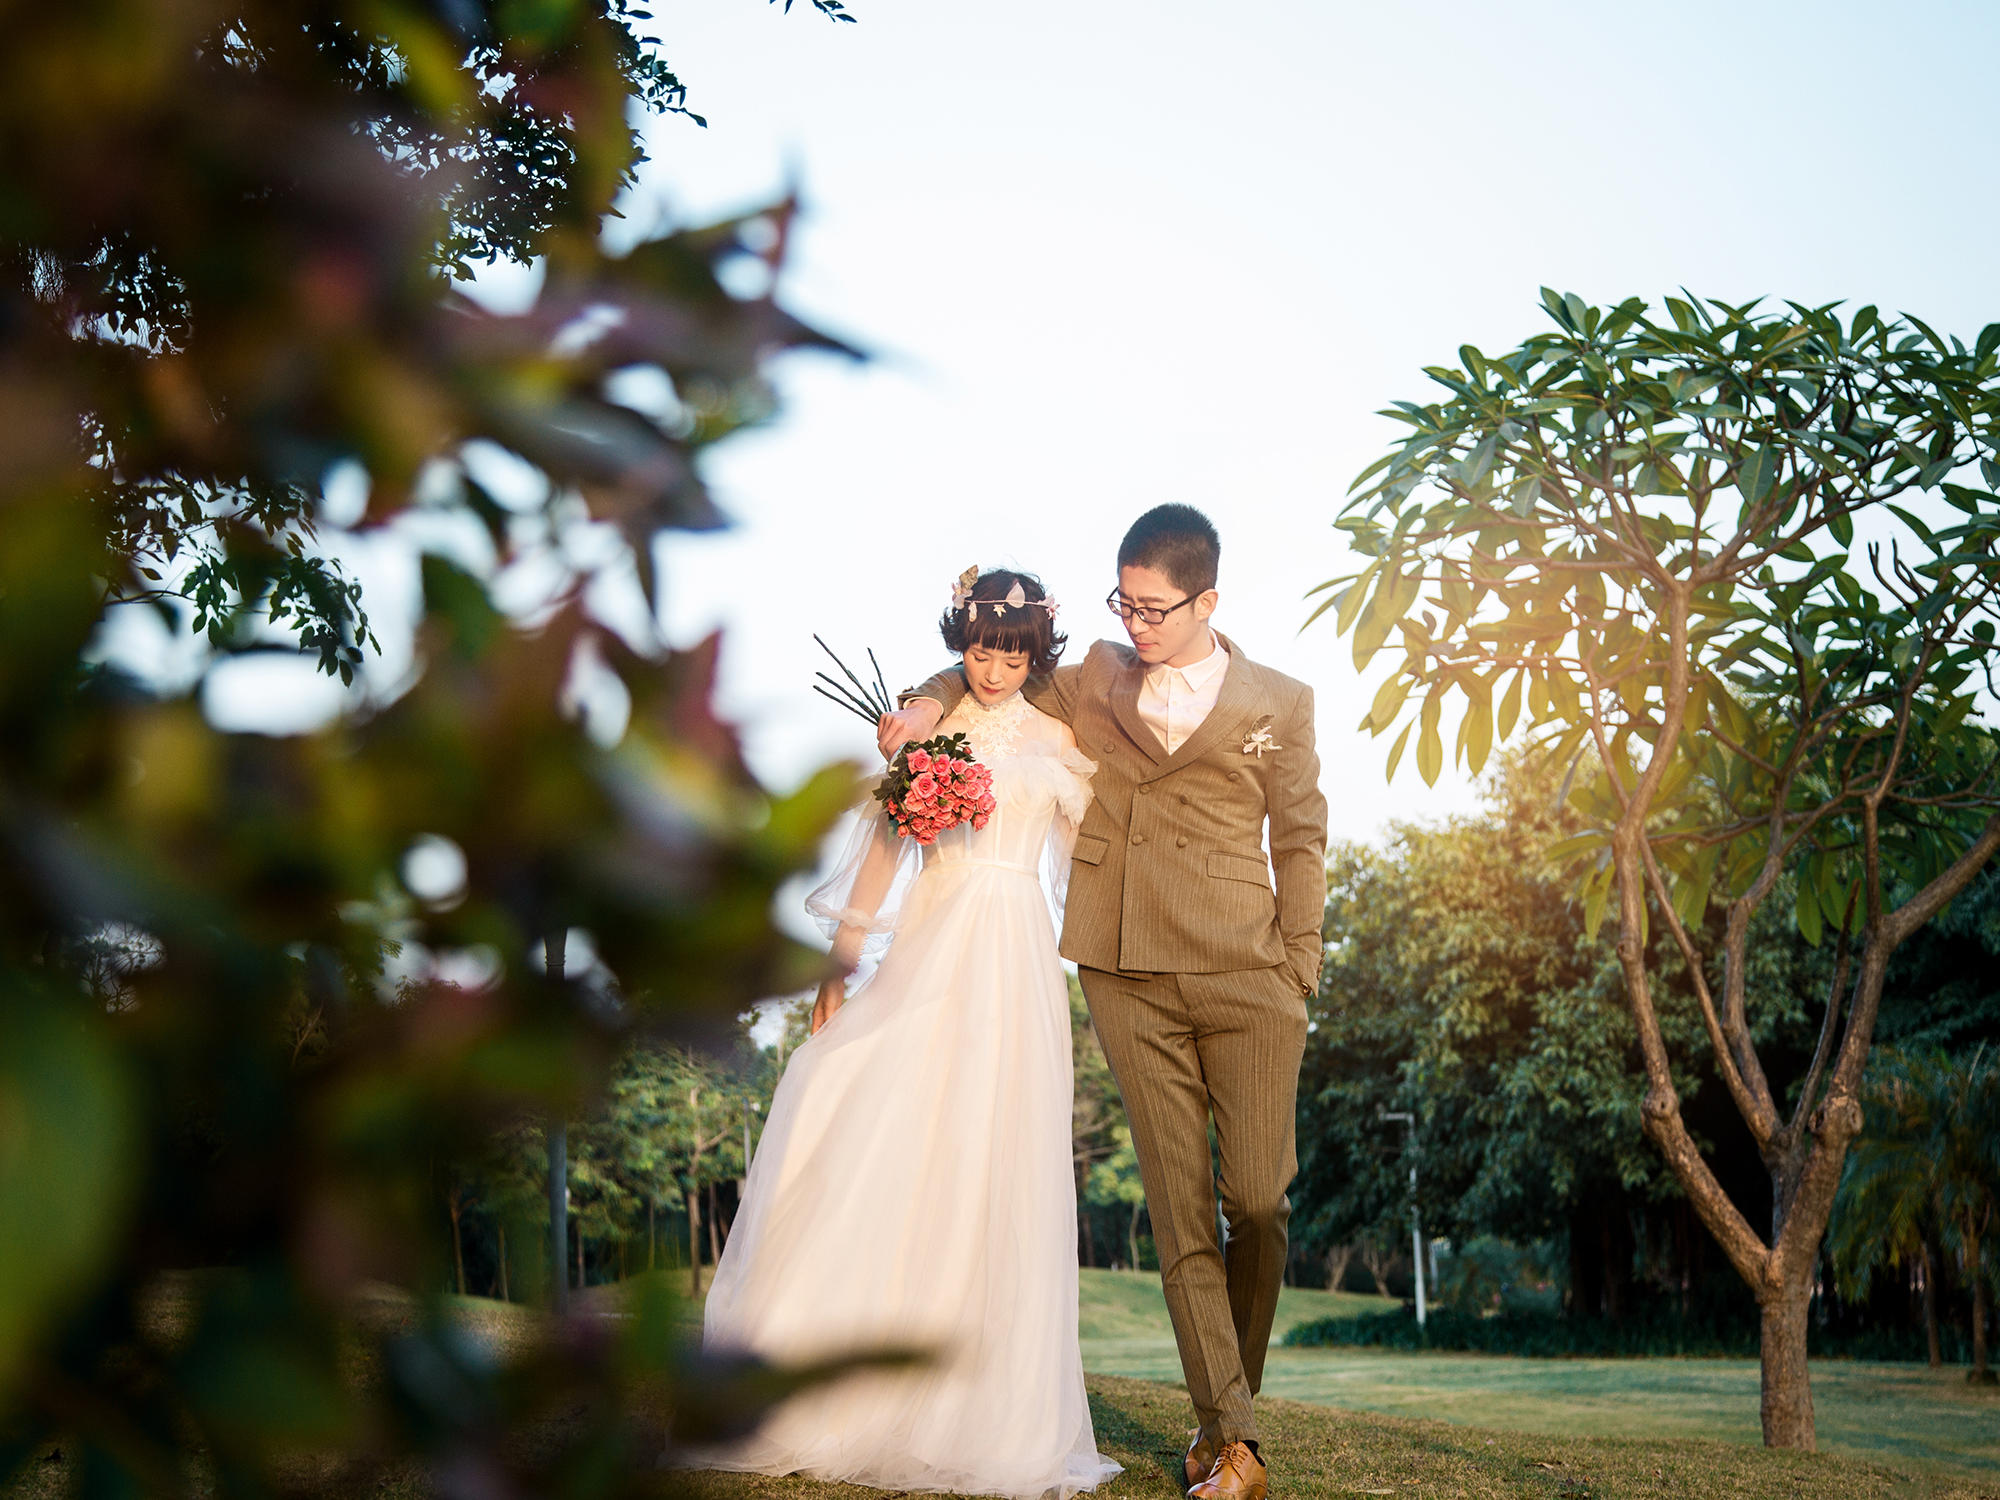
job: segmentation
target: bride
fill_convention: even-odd
[[[887,950],[871,981],[850,995],[838,978],[821,987],[810,1039],[795,1052],[780,1083],[706,1307],[704,1342],[786,1364],[892,1343],[929,1348],[934,1360],[914,1369],[853,1375],[788,1401],[750,1439],[694,1460],[704,1466],[776,1475],[798,1473],[881,1488],[1063,1499],[1120,1471],[1096,1451],[1078,1344],[1078,1266],[1071,1152],[1072,1060],[1069,1001],[1043,881],[1059,896],[1095,766],[1077,751],[1070,731],[1019,696],[1027,674],[1053,668],[1064,641],[1054,630],[1055,603],[1032,576],[999,569],[960,583],[940,624],[947,646],[961,654],[971,692],[938,732],[963,731],[991,775],[996,808],[983,830],[961,823],[921,851],[882,815],[864,821],[840,870],[809,899],[845,972],[867,951]]]

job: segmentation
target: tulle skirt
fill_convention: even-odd
[[[930,868],[917,883],[878,974],[793,1056],[779,1085],[706,1306],[705,1342],[786,1363],[891,1343],[932,1348],[936,1359],[920,1369],[862,1373],[793,1399],[744,1443],[694,1459],[702,1467],[817,1477],[893,1489],[1065,1498],[1120,1471],[1096,1452],[1078,1345],[1076,1209],[1071,1157],[1072,1057],[1068,998],[1046,903],[1032,871],[970,862]]]

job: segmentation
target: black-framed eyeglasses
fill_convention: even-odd
[[[1129,620],[1135,616],[1146,624],[1156,626],[1164,622],[1169,614],[1192,603],[1199,595],[1189,596],[1176,604],[1165,608],[1136,605],[1125,598],[1115,589],[1106,599],[1107,607],[1122,619]]]

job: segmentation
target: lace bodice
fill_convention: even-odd
[[[1048,738],[1048,729],[1056,723],[1039,712],[1018,693],[989,707],[971,693],[967,693],[953,712],[938,727],[935,733],[965,732],[971,741],[977,758],[983,763],[992,766],[1021,752],[1024,741],[1038,743]]]
[[[964,732],[977,759],[991,771],[995,809],[983,830],[964,823],[940,835],[934,845],[920,850],[914,840],[897,837],[887,817],[871,810],[859,823],[845,853],[831,875],[807,898],[807,908],[838,943],[842,929],[868,935],[867,951],[875,951],[892,931],[919,872],[959,865],[1000,867],[1043,878],[1058,905],[1066,885],[1069,853],[1091,795],[1088,783],[1097,766],[1072,746],[1066,728],[1016,695],[993,706],[982,705],[969,696],[938,728],[938,734]]]
[[[937,733],[965,732],[977,759],[992,771],[996,811],[983,830],[961,825],[944,833],[924,855],[926,864],[974,859],[1039,871],[1054,819],[1062,815],[1072,827],[1080,821],[1089,799],[1088,780],[1096,765],[1064,742],[1068,732],[1017,694],[989,707],[969,694],[939,727]]]

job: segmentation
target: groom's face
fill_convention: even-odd
[[[1173,608],[1190,597],[1165,574],[1148,567],[1132,565],[1119,569],[1119,591],[1132,605],[1170,611],[1158,625],[1147,623],[1135,614],[1122,622],[1138,656],[1147,664],[1185,665],[1207,654],[1209,643],[1209,620],[1219,597],[1214,589],[1203,592],[1182,608]]]

